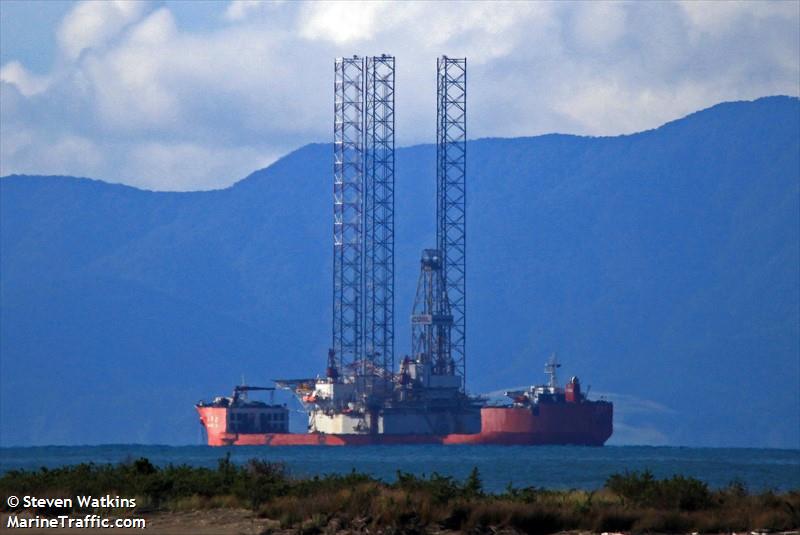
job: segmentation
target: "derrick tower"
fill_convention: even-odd
[[[418,283],[412,314],[412,354],[415,362],[423,365],[432,375],[457,377],[458,388],[465,391],[465,378],[466,300],[465,296],[466,264],[466,59],[443,56],[437,60],[437,149],[436,248],[423,250]]]
[[[454,375],[454,362],[451,355],[451,330],[453,323],[443,275],[443,259],[439,250],[433,249],[425,249],[422,254],[420,265],[420,272],[412,315],[412,354],[414,359],[421,364],[428,365],[432,373],[438,375]]]

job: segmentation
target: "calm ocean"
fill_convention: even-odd
[[[158,465],[183,464],[212,467],[229,451],[234,462],[244,462],[251,458],[284,462],[294,475],[309,475],[358,470],[388,481],[395,479],[398,470],[420,474],[438,473],[464,479],[473,467],[478,467],[486,490],[501,491],[510,483],[517,487],[526,486],[593,489],[601,486],[609,475],[627,470],[650,470],[659,478],[679,474],[698,478],[717,488],[739,479],[752,491],[800,489],[800,450],[657,447],[606,447],[598,448],[559,446],[520,447],[462,446],[320,447],[256,447],[213,448],[202,446],[166,446],[111,445],[107,446],[69,446],[0,448],[0,472],[16,469],[33,469],[85,462],[113,463],[145,456]]]

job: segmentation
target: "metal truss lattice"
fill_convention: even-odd
[[[430,364],[433,373],[439,375],[452,375],[455,371],[451,351],[450,337],[452,326],[452,319],[442,271],[442,259],[440,251],[432,249],[423,250],[420,266],[420,272],[415,299],[412,311],[412,357],[416,360]]]
[[[363,243],[364,135],[364,62],[362,58],[354,56],[350,58],[338,58],[335,62],[334,98],[335,102],[334,143],[334,249],[333,290],[333,347],[337,366],[342,369],[362,359],[363,353],[362,313],[363,309]]]
[[[466,381],[466,161],[466,58],[451,58],[444,56],[437,59],[437,246],[443,257],[443,271],[451,313],[453,317],[451,333],[451,355],[455,365],[455,371]]]
[[[367,366],[392,372],[394,368],[394,179],[395,157],[395,60],[393,56],[384,55],[366,58],[365,71],[365,243],[364,251],[365,273],[365,366],[362,373],[367,374]]]

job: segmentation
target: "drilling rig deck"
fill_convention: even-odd
[[[332,341],[324,377],[275,380],[276,387],[292,391],[308,416],[308,433],[289,433],[287,406],[246,401],[241,394],[261,387],[238,386],[233,397],[195,405],[210,445],[356,445],[379,444],[567,444],[603,445],[612,433],[613,406],[609,401],[589,401],[575,376],[562,389],[556,384],[555,361],[548,363],[549,384],[509,393],[510,403],[490,407],[485,399],[466,392],[466,58],[437,58],[436,247],[423,250],[412,314],[410,352],[396,364],[394,354],[394,273],[395,57],[386,54],[380,56],[337,58],[334,66],[333,260]]]

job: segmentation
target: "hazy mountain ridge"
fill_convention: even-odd
[[[755,101],[722,104],[640,134],[599,138],[560,135],[471,141],[469,148],[468,276],[469,386],[476,393],[541,380],[541,363],[552,350],[562,355],[565,375],[575,373],[599,390],[656,401],[673,412],[620,410],[624,424],[675,444],[799,446],[800,435],[793,422],[798,415],[800,219],[800,104],[797,98],[771,97]],[[2,308],[0,436],[1,444],[127,442],[193,443],[198,433],[191,405],[196,399],[226,392],[243,372],[249,382],[319,373],[330,341],[331,145],[315,144],[301,148],[225,190],[184,193],[151,192],[90,180],[59,177],[7,177],[1,180]],[[397,150],[397,355],[409,350],[407,326],[420,249],[433,243],[434,146],[422,145]]]

